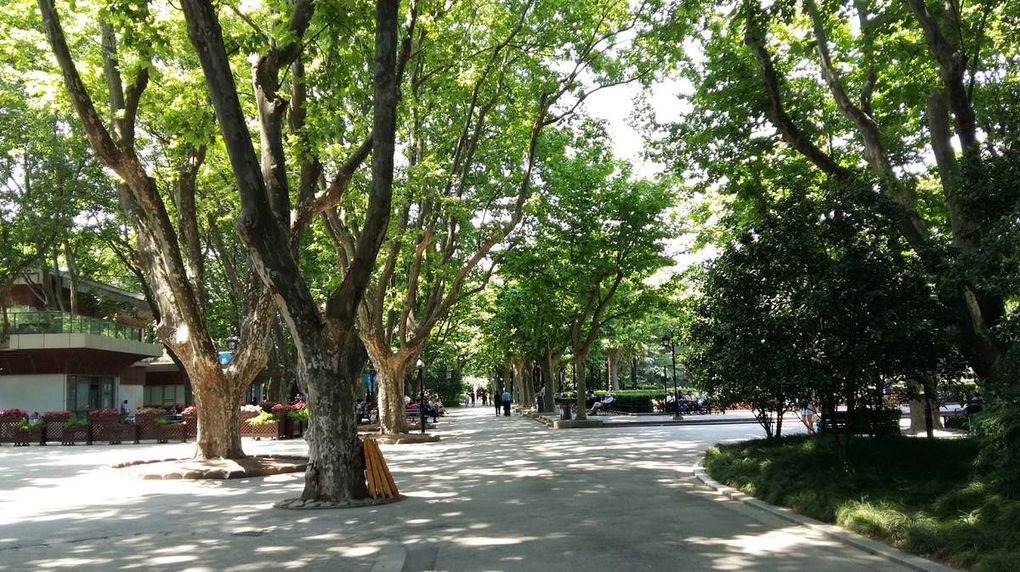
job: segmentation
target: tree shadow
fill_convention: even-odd
[[[4,498],[39,494],[31,478],[52,478],[52,494],[18,500],[0,514],[0,569],[31,568],[242,570],[273,569],[367,570],[384,561],[404,570],[531,570],[549,567],[568,570],[768,569],[773,570],[882,568],[883,562],[716,496],[690,478],[690,471],[707,446],[722,439],[746,438],[753,427],[706,430],[687,427],[642,427],[554,432],[528,419],[472,415],[470,410],[440,424],[443,442],[382,447],[405,502],[347,510],[293,511],[271,509],[272,502],[299,494],[304,481],[301,474],[223,481],[140,481],[122,478],[81,458],[62,465],[54,456],[38,476],[2,482]],[[294,453],[299,444],[282,442],[258,447]],[[4,456],[0,468],[10,468]]]

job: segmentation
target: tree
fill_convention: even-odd
[[[238,406],[245,390],[265,363],[265,339],[270,317],[268,296],[262,295],[246,317],[241,329],[242,348],[228,368],[219,367],[217,349],[209,331],[202,292],[201,259],[195,211],[196,175],[205,153],[202,141],[188,146],[167,185],[161,185],[152,175],[139,148],[145,144],[135,136],[143,95],[149,85],[150,73],[171,72],[179,62],[171,53],[157,62],[155,49],[169,44],[153,25],[149,11],[103,11],[99,26],[87,28],[94,46],[102,46],[98,55],[103,63],[109,121],[104,121],[92,98],[94,78],[82,78],[52,0],[39,0],[39,7],[47,36],[70,99],[97,159],[118,176],[117,190],[123,214],[133,225],[138,242],[138,262],[148,281],[157,311],[156,335],[181,362],[194,388],[200,424],[196,456],[203,458],[244,456],[240,443]],[[175,189],[178,224],[173,223],[165,198],[166,187]]]
[[[519,282],[529,273],[554,286],[542,298],[552,299],[556,309],[552,321],[565,325],[565,340],[572,356],[577,384],[578,418],[585,419],[587,358],[604,325],[627,314],[629,309],[613,302],[621,290],[641,291],[643,281],[666,263],[664,240],[674,234],[665,212],[674,204],[669,181],[632,181],[629,166],[613,159],[604,130],[598,124],[586,123],[578,133],[561,132],[556,144],[563,146],[558,160],[543,164],[540,175],[545,187],[543,202],[537,210],[535,237],[513,264]],[[552,337],[539,346],[554,356]],[[550,370],[549,358],[543,367]],[[547,399],[552,397],[547,383]]]
[[[409,66],[408,121],[402,126],[408,166],[395,200],[395,219],[382,249],[383,264],[377,269],[359,311],[359,332],[379,377],[380,429],[385,433],[405,433],[404,381],[408,368],[420,356],[436,328],[458,303],[484,287],[494,267],[490,256],[518,228],[534,192],[533,172],[543,160],[543,132],[570,118],[588,94],[608,86],[633,81],[645,71],[616,64],[619,39],[646,14],[631,12],[626,2],[590,2],[586,0],[553,3],[527,0],[519,2],[464,3],[440,10],[442,18],[472,24],[419,31],[417,59]],[[342,259],[358,245],[352,230],[361,222],[352,210],[349,217],[330,217],[330,234]],[[557,73],[549,61],[559,61],[567,71]]]
[[[356,310],[363,295],[385,232],[391,204],[396,116],[400,78],[410,52],[417,12],[413,3],[409,11],[407,31],[398,63],[398,1],[376,1],[373,75],[373,122],[371,136],[346,162],[323,195],[313,196],[320,166],[315,156],[304,155],[295,213],[292,217],[283,130],[287,102],[279,96],[281,74],[293,65],[297,76],[291,126],[300,128],[306,118],[302,69],[303,36],[317,7],[311,1],[294,3],[282,42],[265,45],[254,66],[253,80],[262,146],[261,165],[248,130],[216,10],[208,0],[187,0],[183,4],[189,37],[199,59],[240,195],[242,208],[235,224],[260,276],[270,289],[294,340],[298,359],[298,375],[307,397],[310,416],[309,457],[305,488],[299,501],[342,505],[367,497],[360,444],[355,427],[353,387],[359,380],[365,357],[363,348],[352,337]],[[299,268],[296,250],[311,217],[334,206],[370,149],[372,182],[358,246],[351,254],[343,281],[329,294],[322,312]]]
[[[846,403],[849,426],[856,410],[869,402],[869,396],[890,377],[937,371],[949,322],[932,301],[934,295],[917,261],[904,254],[903,240],[882,228],[886,223],[875,210],[855,207],[866,199],[848,200],[846,187],[829,186],[817,191],[794,189],[771,204],[764,201],[748,227],[705,269],[699,297],[691,310],[693,321],[684,334],[691,350],[684,360],[689,375],[698,386],[727,402],[749,402],[770,439],[782,436],[782,415],[799,400],[810,396],[830,412],[840,403]]]
[[[662,143],[679,169],[697,174],[704,189],[724,176],[726,194],[746,198],[760,190],[760,180],[783,176],[820,176],[851,185],[865,180],[885,201],[881,211],[924,264],[924,268],[938,288],[939,300],[956,314],[957,345],[981,378],[992,379],[1009,341],[996,338],[997,325],[1007,316],[1005,301],[1017,296],[1005,277],[1014,274],[1012,247],[1002,248],[1002,222],[1015,216],[1018,203],[1015,184],[988,185],[1001,162],[1015,161],[1015,125],[1012,101],[1001,94],[1015,89],[1016,41],[995,31],[1015,16],[1013,7],[982,1],[962,8],[952,3],[931,7],[923,0],[886,4],[867,2],[779,2],[766,6],[754,0],[746,0],[732,10],[685,11],[666,26],[683,34],[706,27],[703,63],[689,66],[685,74],[694,82],[693,113]],[[811,174],[798,169],[804,163],[815,168]],[[960,152],[953,150],[951,139],[958,141]]]

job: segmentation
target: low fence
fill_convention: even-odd
[[[154,441],[158,443],[184,442],[197,437],[197,416],[186,414],[181,422],[157,423],[157,415],[144,415],[138,414],[134,424],[127,424],[119,417],[92,418],[86,426],[68,424],[68,417],[43,417],[42,422],[25,426],[22,418],[0,418],[0,444],[12,443],[16,446],[59,444],[64,445],[107,443],[114,444]],[[253,425],[246,421],[256,415],[243,412],[240,425],[240,435],[257,439],[286,439],[303,437],[307,422],[288,419],[284,414],[271,422]]]

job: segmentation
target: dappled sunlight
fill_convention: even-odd
[[[537,540],[539,538],[533,537],[524,537],[510,538],[490,537],[473,536],[469,537],[465,537],[455,540],[456,543],[467,547],[498,546],[519,544],[525,542]]]
[[[493,570],[563,567],[625,569],[643,561],[646,569],[672,569],[678,554],[686,554],[684,562],[705,570],[752,568],[790,569],[782,552],[830,545],[817,539],[740,512],[692,478],[690,473],[708,444],[754,434],[750,427],[629,427],[553,431],[529,419],[497,417],[463,409],[443,419],[434,431],[443,437],[438,443],[382,445],[382,451],[405,501],[338,511],[292,511],[271,509],[274,501],[299,495],[305,483],[301,473],[221,481],[145,481],[122,476],[108,464],[141,458],[167,458],[158,447],[146,446],[50,449],[37,459],[24,455],[0,456],[0,470],[9,472],[19,464],[35,465],[32,475],[0,481],[5,510],[0,511],[0,568],[54,569],[81,568],[122,569],[263,570],[270,561],[274,569],[368,570],[377,562],[405,562],[412,569]],[[244,443],[249,454],[307,454],[307,444],[297,440]],[[851,564],[872,564],[865,555]],[[183,453],[194,445],[170,446]]]

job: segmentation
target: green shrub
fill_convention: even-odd
[[[261,411],[257,416],[247,419],[246,421],[250,426],[254,427],[266,425],[277,422],[276,416],[272,413],[268,411]]]
[[[69,417],[64,423],[64,427],[69,429],[84,428],[89,426],[89,422],[85,419],[77,417]]]
[[[612,392],[616,399],[612,407],[614,410],[631,413],[649,413],[653,412],[653,407],[652,400],[662,400],[664,396],[662,390],[646,389],[639,389],[637,390],[621,390]],[[607,392],[603,390],[594,392],[600,399],[604,397]]]
[[[1001,406],[988,409],[976,415],[972,421],[972,426],[980,444],[981,452],[977,460],[977,467],[1001,493],[1011,498],[1020,498],[1020,407],[1010,406]]]
[[[45,424],[42,420],[29,420],[28,418],[24,418],[17,423],[16,429],[20,431],[29,431],[33,429],[40,428]]]
[[[895,437],[887,439],[851,438],[848,449],[849,470],[843,470],[838,461],[834,439],[827,435],[787,437],[777,442],[759,440],[713,447],[706,454],[705,468],[715,479],[765,500],[884,541],[916,554],[942,560],[956,566],[977,570],[1013,570],[1020,559],[1020,501],[1006,497],[971,469],[978,450],[976,439],[934,440]]]

